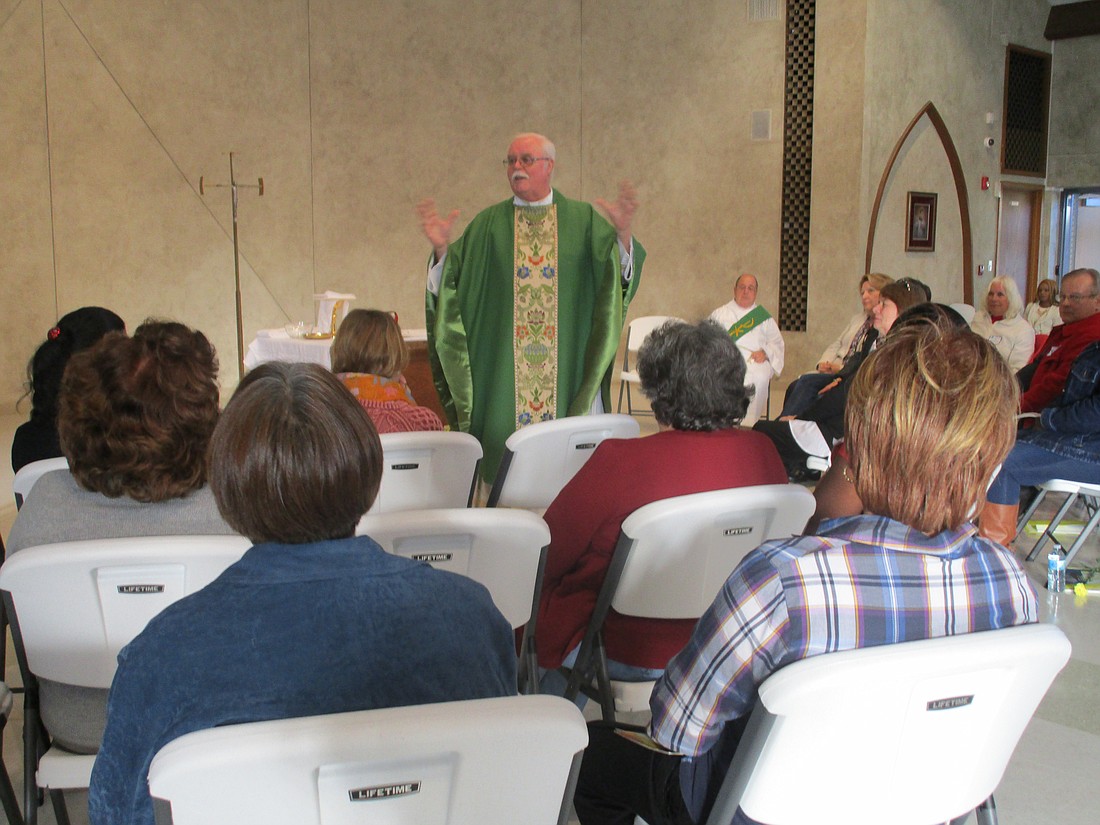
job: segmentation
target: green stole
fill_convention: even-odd
[[[770,314],[763,306],[757,305],[753,310],[734,323],[728,330],[728,334],[735,342],[753,329],[771,318]]]

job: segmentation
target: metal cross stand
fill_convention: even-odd
[[[232,195],[232,235],[234,254],[237,348],[239,379],[243,377],[245,369],[244,362],[243,325],[241,287],[240,278],[240,260],[238,236],[238,188],[257,189],[260,197],[264,195],[264,182],[262,177],[258,178],[258,185],[238,184],[235,179],[233,160],[235,153],[229,152],[230,184],[212,184],[212,188],[230,188]],[[200,176],[199,185],[200,195],[205,196],[205,188],[204,177]]]

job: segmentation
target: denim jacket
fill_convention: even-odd
[[[1042,428],[1028,431],[1020,435],[1019,440],[1025,441],[1064,457],[1087,461],[1100,462],[1100,341],[1087,346],[1074,361],[1061,396],[1054,404],[1042,410],[1040,418]]]

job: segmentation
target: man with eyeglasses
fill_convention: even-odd
[[[987,501],[979,517],[980,534],[1007,546],[1015,537],[1021,490],[1055,478],[1100,484],[1100,322],[1100,273],[1088,267],[1071,271],[1062,279],[1059,309],[1063,324],[1053,329],[1038,358],[1016,374],[1024,391],[1021,395],[1021,411],[1038,413],[1040,417],[1019,432],[1017,441],[987,493]]]
[[[455,241],[450,237],[459,210],[441,216],[430,198],[417,205],[422,230],[434,249],[429,266],[426,305],[429,348],[436,387],[452,428],[472,433],[483,443],[482,480],[493,483],[508,435],[527,424],[607,409],[611,371],[628,305],[637,289],[645,252],[631,237],[631,223],[638,204],[635,187],[624,181],[616,201],[596,200],[607,215],[606,221],[590,204],[565,198],[551,186],[556,153],[553,143],[540,134],[526,133],[514,137],[503,164],[514,196],[479,213]]]
[[[1079,268],[1068,273],[1062,278],[1059,305],[1059,311],[1063,324],[1055,327],[1037,357],[1017,373],[1021,386],[1021,412],[1039,412],[1053,402],[1063,390],[1073,362],[1088,344],[1100,340],[1100,273],[1091,268]]]

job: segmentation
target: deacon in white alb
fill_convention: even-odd
[[[766,408],[770,381],[781,373],[784,363],[784,343],[777,324],[765,308],[756,304],[758,281],[754,275],[745,273],[736,280],[734,291],[734,299],[711,313],[710,318],[726,329],[746,360],[746,385],[755,386],[755,395],[751,401],[743,423],[744,427],[751,427],[763,414]]]

